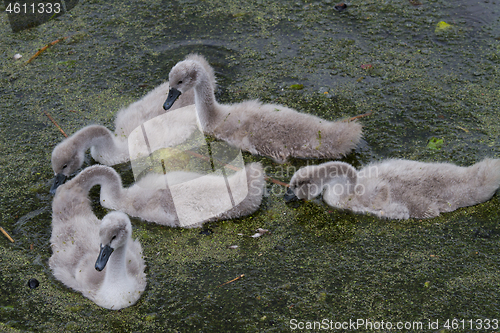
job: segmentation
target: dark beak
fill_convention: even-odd
[[[164,110],[166,110],[170,109],[176,100],[181,94],[181,92],[175,88],[170,88],[167,99],[166,100],[163,106]]]
[[[291,188],[288,188],[286,194],[285,192],[284,198],[285,202],[291,202],[298,201],[299,199],[295,194]]]
[[[53,184],[50,189],[50,194],[54,195],[56,192],[57,188],[65,182],[66,178],[65,174],[59,173],[54,177],[54,181]]]
[[[114,250],[113,248],[112,248],[108,245],[104,246],[101,244],[99,256],[98,257],[95,264],[95,269],[98,271],[102,271],[105,267],[108,261],[111,254]]]

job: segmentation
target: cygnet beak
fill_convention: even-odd
[[[60,173],[58,173],[54,178],[53,184],[50,189],[50,194],[55,195],[57,188],[65,182],[66,178],[66,177],[64,174]]]
[[[166,110],[170,109],[176,100],[181,94],[181,92],[175,88],[170,88],[167,99],[163,105],[164,110]]]
[[[102,244],[101,244],[99,256],[98,257],[95,264],[95,269],[98,271],[102,271],[105,267],[108,261],[111,254],[111,253],[115,250],[108,245],[103,246]]]
[[[295,194],[293,190],[290,188],[288,188],[286,194],[285,192],[284,198],[285,202],[289,202],[298,201],[299,199]]]

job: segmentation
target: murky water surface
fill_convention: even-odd
[[[70,291],[53,277],[47,263],[50,254],[51,197],[48,192],[53,173],[50,164],[51,149],[64,138],[43,112],[49,112],[69,135],[85,125],[96,123],[112,127],[115,113],[165,80],[171,67],[191,52],[203,53],[216,70],[219,86],[216,97],[225,104],[252,98],[279,103],[332,120],[373,112],[362,120],[365,142],[344,160],[357,166],[388,157],[470,164],[487,157],[499,157],[500,69],[500,1],[484,1],[355,1],[338,13],[332,1],[234,1],[230,0],[180,1],[91,1],[81,2],[68,13],[30,30],[12,33],[5,13],[0,14],[0,132],[0,225],[14,237],[15,244],[0,235],[0,331],[84,331],[283,332],[293,329],[293,323],[329,320],[336,322],[363,319],[375,322],[421,321],[424,331],[440,331],[446,319],[491,319],[499,317],[499,198],[429,220],[390,221],[334,210],[318,201],[286,206],[282,198],[283,188],[269,184],[262,208],[250,217],[206,225],[213,233],[200,234],[200,230],[172,229],[133,220],[134,236],[140,239],[146,255],[148,286],[144,295],[135,306],[116,312],[101,309],[78,293]],[[269,175],[287,182],[295,169],[312,161],[294,160],[281,168],[269,160],[244,154],[245,161],[262,161]],[[65,35],[68,39],[53,46],[28,65],[22,64],[45,45]],[[128,184],[134,180],[129,164],[116,166]],[[91,191],[96,214],[101,217],[106,213],[98,204],[98,190]],[[251,235],[259,226],[272,232],[256,239],[237,235]],[[432,137],[444,142],[439,150],[427,148]],[[27,287],[28,279],[35,278],[41,283],[35,290]],[[438,319],[441,326],[433,330],[425,325]],[[443,30],[435,30],[441,20],[451,25]],[[303,84],[302,90],[289,89],[292,84]],[[21,61],[12,60],[15,53],[23,54]],[[243,274],[242,279],[217,287]],[[371,331],[362,326],[357,331]]]

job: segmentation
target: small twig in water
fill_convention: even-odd
[[[30,59],[26,61],[26,64],[28,64],[42,53],[48,49],[49,47],[54,45],[61,41],[65,40],[65,39],[69,38],[69,36],[65,36],[67,37],[60,38],[48,44],[35,53]]]
[[[236,278],[226,282],[218,286],[219,287],[220,287],[227,284],[231,283],[237,280],[242,278],[242,276],[243,278],[245,274],[241,274],[240,276],[236,277]]]
[[[372,115],[372,112],[370,112],[356,116],[343,120],[341,121],[344,122],[348,122],[364,117]]]
[[[46,115],[53,123],[61,132],[67,139],[68,136],[63,130],[51,116],[45,111],[44,112]]]
[[[14,242],[14,241],[10,235],[1,227],[0,226],[0,230],[13,244]]]
[[[270,177],[265,176],[267,177],[263,178],[267,181],[269,181],[282,186],[289,187],[289,184],[286,183]]]

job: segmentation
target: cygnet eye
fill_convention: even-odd
[[[65,169],[67,166],[67,164],[66,164],[62,166],[62,169]]]
[[[115,235],[110,239],[112,240],[116,239],[116,235]]]
[[[178,85],[182,84],[183,82],[181,79],[179,82],[178,80]]]

